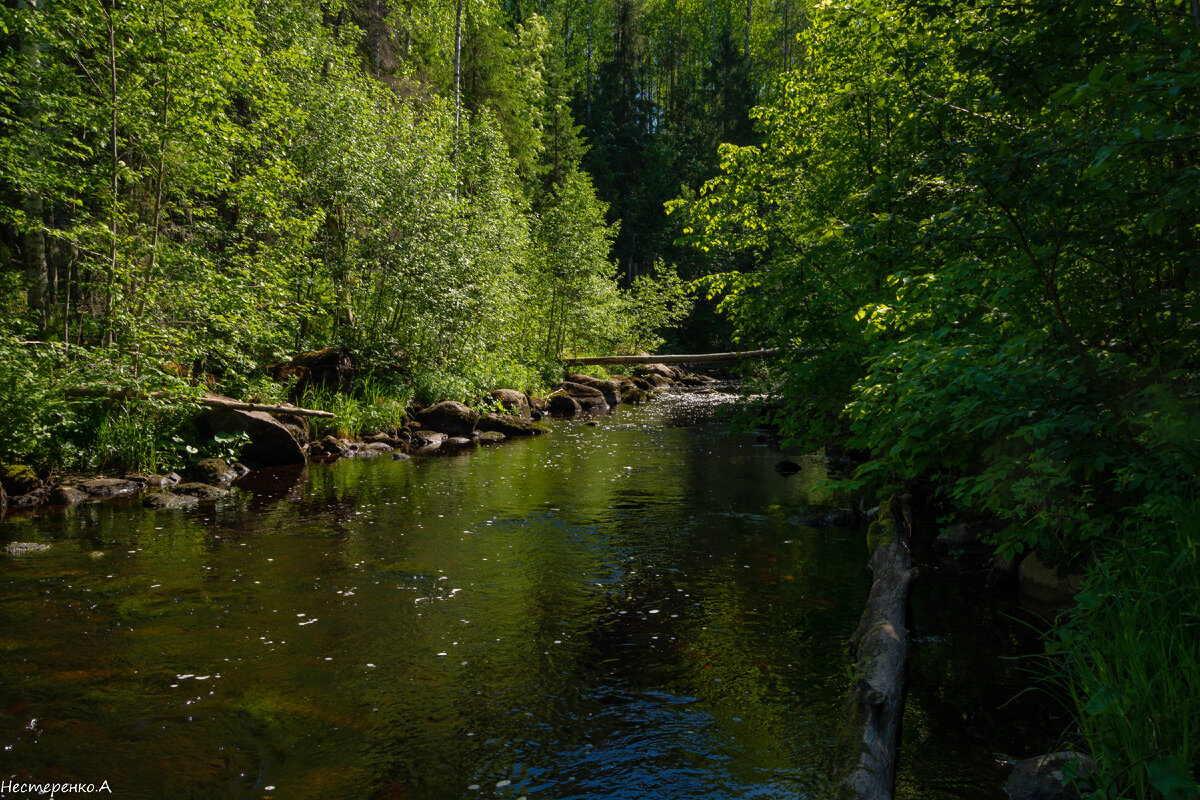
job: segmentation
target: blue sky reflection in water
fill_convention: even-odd
[[[162,513],[121,506],[89,506],[60,517],[5,521],[0,538],[53,541],[49,554],[3,564],[2,773],[49,779],[110,780],[121,797],[574,798],[693,798],[822,797],[833,726],[849,667],[845,644],[867,589],[861,531],[804,528],[787,521],[823,474],[819,460],[786,480],[772,469],[781,456],[749,435],[727,436],[692,406],[669,400],[596,420],[560,422],[551,436],[463,454],[405,462],[354,460],[261,479],[233,500],[198,514]]]

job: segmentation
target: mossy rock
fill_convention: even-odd
[[[28,494],[42,487],[42,482],[33,468],[27,465],[13,464],[15,465],[0,465],[0,483],[8,495],[13,496]]]
[[[474,429],[478,417],[477,413],[464,404],[454,401],[444,401],[419,412],[416,416],[423,428],[439,432],[451,437],[467,437]]]
[[[510,414],[528,419],[531,415],[531,406],[528,398],[524,393],[511,389],[498,389],[490,391],[490,397],[499,402]]]
[[[636,405],[645,402],[649,399],[648,393],[641,389],[634,387],[625,389],[621,396],[621,401],[627,404]]]
[[[226,484],[237,478],[237,472],[222,459],[218,458],[209,458],[199,462],[189,471],[192,477],[199,482],[209,484]]]

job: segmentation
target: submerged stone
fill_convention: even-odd
[[[5,553],[10,556],[14,557],[18,557],[33,553],[39,553],[48,551],[51,546],[41,543],[19,542],[11,542],[5,548]]]
[[[200,499],[198,495],[179,494],[168,492],[160,492],[147,495],[142,504],[147,508],[157,510],[182,510],[194,508],[198,506]]]

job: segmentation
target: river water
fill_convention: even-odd
[[[612,798],[829,798],[834,737],[852,667],[846,646],[870,584],[862,529],[804,527],[791,521],[799,507],[828,501],[824,459],[808,456],[795,476],[777,474],[780,451],[711,417],[715,396],[672,396],[595,419],[555,421],[553,434],[464,453],[402,461],[378,458],[257,474],[232,498],[196,512],[152,512],[132,504],[93,504],[59,515],[11,515],[0,526],[0,541],[51,542],[50,552],[0,560],[0,778],[109,784],[114,798]],[[916,645],[899,790],[901,798],[1000,798],[997,758],[1014,752],[1029,731],[999,706],[1021,683],[993,655],[1030,647],[1020,625],[950,582],[933,580],[914,599]],[[976,624],[946,611],[966,605]]]

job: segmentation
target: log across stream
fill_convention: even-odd
[[[119,501],[0,521],[0,542],[40,542],[50,549],[1,558],[0,775],[16,779],[111,783],[114,797],[565,798],[826,798],[837,792],[835,743],[856,669],[848,645],[871,585],[864,528],[816,528],[801,524],[800,508],[828,501],[825,459],[782,452],[751,434],[732,434],[709,411],[720,395],[694,395],[616,409],[611,415],[555,421],[552,434],[489,449],[404,461],[355,459],[251,474],[233,496],[190,512],[151,511]],[[995,754],[1019,757],[1050,749],[1017,699],[1024,676],[994,656],[1036,646],[996,603],[933,573],[914,585],[911,653],[896,795],[907,800],[1000,799],[1004,775]],[[785,454],[804,468],[786,478],[774,469]]]

